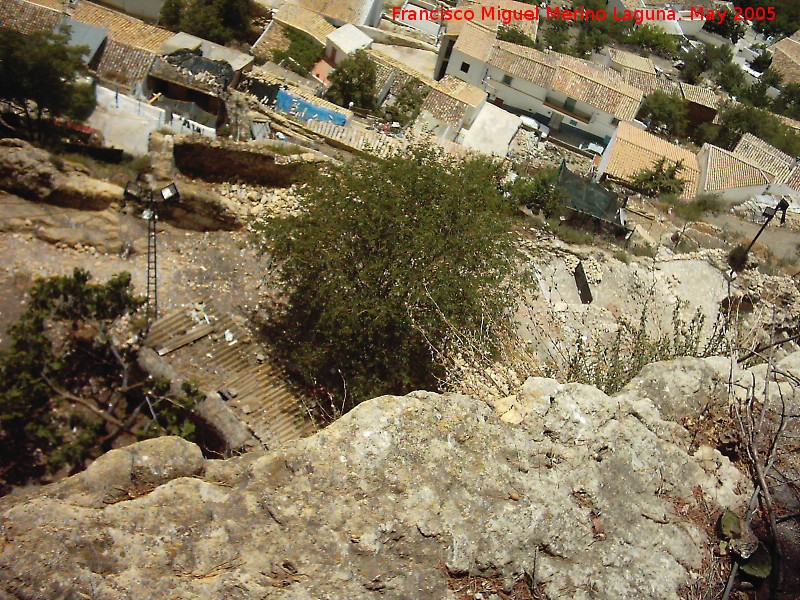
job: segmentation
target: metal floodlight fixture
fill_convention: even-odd
[[[137,183],[132,181],[127,183],[125,187],[124,196],[129,199],[139,201],[143,198],[144,194],[144,190]]]
[[[163,200],[163,201],[167,202],[171,200],[176,200],[180,197],[176,184],[172,183],[166,187],[160,190],[160,194]]]
[[[767,220],[771,220],[775,215],[778,207],[766,206],[763,212],[763,216],[767,218]]]
[[[781,212],[781,224],[785,224],[786,219],[787,211],[789,207],[789,202],[784,198],[782,198],[777,205],[776,210]]]

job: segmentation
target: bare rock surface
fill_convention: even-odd
[[[102,210],[121,198],[123,190],[117,185],[95,179],[86,174],[80,166],[58,165],[53,162],[49,153],[19,139],[0,140],[0,188],[28,199],[84,209]]]
[[[531,378],[519,394],[494,407],[466,396],[416,392],[404,397],[382,397],[366,402],[318,434],[265,454],[254,453],[224,461],[204,460],[194,445],[174,437],[151,440],[101,456],[86,472],[42,489],[19,492],[0,500],[0,598],[92,597],[97,598],[452,598],[447,581],[452,576],[490,574],[504,578],[508,588],[526,573],[538,581],[549,598],[675,598],[702,568],[710,546],[703,524],[690,521],[686,508],[700,501],[704,507],[741,507],[748,489],[745,478],[713,448],[691,449],[687,430],[662,417],[654,401],[629,389],[612,398],[592,387]],[[710,366],[697,361],[683,367],[705,375]]]

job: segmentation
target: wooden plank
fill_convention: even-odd
[[[158,356],[163,356],[194,342],[212,333],[215,329],[213,325],[202,324],[189,331],[185,335],[174,340],[157,350]]]

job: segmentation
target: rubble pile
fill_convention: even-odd
[[[252,185],[240,182],[225,182],[215,186],[215,190],[227,200],[240,203],[245,208],[251,217],[262,218],[277,218],[298,215],[301,208],[300,200],[297,191],[297,186],[292,186],[288,188],[271,188]]]

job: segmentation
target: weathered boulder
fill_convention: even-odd
[[[86,174],[80,166],[71,167],[62,161],[54,161],[49,153],[19,139],[0,139],[0,188],[28,199],[77,208],[95,210],[102,210],[122,198],[123,189],[114,184],[95,179]]]
[[[708,555],[709,542],[701,524],[689,521],[687,508],[697,502],[737,509],[744,501],[748,482],[714,449],[701,447],[693,458],[685,429],[663,418],[651,400],[627,392],[612,398],[589,386],[534,379],[495,409],[468,396],[421,393],[370,400],[316,435],[265,454],[253,453],[225,461],[203,460],[194,446],[176,438],[159,438],[106,454],[84,473],[40,490],[13,495],[0,501],[0,597],[189,598],[453,598],[447,583],[455,576],[492,574],[504,578],[508,589],[525,574],[539,582],[549,598],[677,598],[680,587],[690,583]],[[499,418],[514,409],[512,424]]]
[[[13,138],[0,140],[0,188],[33,200],[45,200],[58,185],[63,183],[64,177],[50,161],[50,156],[48,152],[34,147],[25,141]]]

